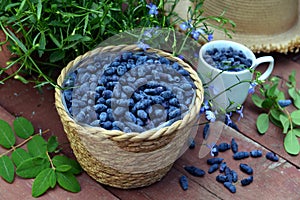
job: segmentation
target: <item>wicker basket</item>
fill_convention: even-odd
[[[188,113],[182,119],[175,122],[171,125],[159,129],[153,129],[140,133],[125,133],[121,131],[113,130],[106,130],[102,128],[76,123],[74,119],[70,116],[64,105],[62,91],[57,88],[55,92],[55,104],[59,115],[71,146],[78,161],[84,170],[93,178],[99,182],[111,186],[121,188],[135,188],[149,185],[159,180],[169,171],[173,164],[179,156],[184,145],[186,145],[191,129],[196,122],[197,118],[203,99],[203,89],[201,81],[198,77],[197,73],[186,63],[168,53],[154,49],[150,49],[146,52],[152,52],[169,59],[169,60],[178,62],[184,69],[188,71],[196,87],[194,99]],[[67,73],[76,65],[81,64],[83,60],[88,60],[98,53],[109,52],[131,51],[133,52],[142,50],[134,45],[122,45],[118,46],[111,46],[98,48],[83,55],[70,62],[62,71],[57,81],[61,87]]]

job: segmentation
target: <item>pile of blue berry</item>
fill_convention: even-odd
[[[236,184],[238,180],[238,173],[227,165],[223,158],[219,157],[212,157],[207,160],[207,164],[211,166],[209,168],[207,173],[211,174],[217,171],[221,172],[216,176],[216,181],[223,184],[225,188],[226,188],[232,193],[236,193]],[[214,156],[219,154],[215,152],[224,152],[231,149],[233,153],[233,160],[240,160],[245,159],[249,157],[258,158],[263,155],[261,150],[253,150],[249,152],[243,151],[238,151],[238,145],[233,137],[230,144],[226,143],[221,143],[211,148],[214,149],[215,153]],[[244,163],[240,163],[239,167],[242,172],[249,176],[245,178],[240,181],[242,186],[247,186],[253,182],[253,175],[254,171],[252,167]],[[194,166],[185,166],[184,169],[190,174],[198,177],[202,177],[206,174],[204,170]],[[179,182],[183,190],[188,190],[188,178],[184,175],[180,177]],[[269,160],[276,162],[279,160],[278,156],[272,152],[268,152],[265,157]],[[192,149],[196,146],[192,143]]]
[[[105,59],[100,55],[94,59],[94,62],[89,62],[86,66],[76,68],[66,76],[63,87],[66,88],[63,92],[66,107],[73,118],[79,122],[95,126],[99,126],[107,130],[120,130],[124,132],[143,132],[162,125],[170,125],[177,120],[182,119],[188,110],[195,96],[195,86],[188,72],[178,63],[153,53],[141,52],[123,52]]]
[[[252,60],[246,57],[246,55],[240,50],[236,50],[231,47],[227,48],[220,48],[222,49],[215,48],[206,51],[203,56],[204,60],[210,65],[218,69],[225,71],[241,71],[250,68],[252,65]]]

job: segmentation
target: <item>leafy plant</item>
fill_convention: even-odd
[[[82,170],[79,164],[74,160],[59,154],[59,145],[56,136],[52,136],[46,141],[41,135],[49,131],[48,130],[34,135],[34,128],[31,122],[23,117],[17,117],[13,122],[12,128],[5,120],[0,120],[0,145],[8,150],[0,155],[0,176],[9,183],[12,183],[17,175],[22,178],[32,178],[34,179],[32,187],[32,196],[37,197],[45,193],[48,189],[53,188],[58,184],[58,185],[66,190],[73,192],[80,192],[80,186],[75,176],[79,174]],[[16,136],[24,140],[20,144],[16,144]],[[25,145],[26,143],[27,150],[21,147]]]
[[[284,80],[277,77],[272,77],[269,83],[265,83],[260,85],[259,94],[252,94],[252,100],[257,107],[262,108],[265,112],[261,113],[258,117],[256,121],[256,125],[259,133],[262,134],[266,133],[268,131],[270,123],[271,123],[281,128],[284,135],[285,133],[284,144],[285,151],[293,155],[298,155],[300,151],[300,147],[298,137],[300,137],[300,91],[296,87],[296,72],[293,70],[289,76],[288,80],[285,80],[289,98],[285,98],[285,93],[279,88]],[[294,109],[289,105],[294,104]]]
[[[0,2],[0,29],[3,30],[6,36],[6,41],[10,43],[9,48],[12,53],[16,55],[4,70],[4,71],[17,63],[20,67],[17,72],[3,79],[1,83],[10,78],[13,77],[25,83],[32,81],[39,87],[48,84],[56,86],[53,74],[67,65],[70,61],[92,49],[108,38],[122,32],[137,28],[150,27],[169,28],[174,29],[176,23],[184,21],[173,11],[179,0],[162,0],[146,1],[148,0],[136,1],[132,0],[100,1],[87,0],[83,1],[65,0],[24,0],[16,2],[11,0],[5,0]],[[192,1],[198,5],[193,9],[189,8],[189,14],[195,28],[201,27],[204,30],[208,31],[209,21],[214,21],[219,23],[221,28],[228,34],[223,25],[227,23],[233,24],[233,22],[221,16],[202,17],[203,9],[201,9],[204,0]],[[200,29],[194,29],[193,34],[204,37],[199,33]],[[169,4],[170,10],[165,13],[165,4]],[[32,76],[29,80],[26,75]],[[192,33],[189,29],[188,34]],[[0,73],[4,72],[0,69]]]

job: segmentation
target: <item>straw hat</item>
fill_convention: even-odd
[[[282,53],[293,52],[298,52],[300,47],[300,29],[299,0],[293,0],[284,1],[280,0],[253,0],[249,1],[239,0],[225,0],[221,1],[217,0],[209,0],[204,1],[203,8],[205,16],[218,16],[225,11],[224,16],[236,23],[235,33],[232,33],[232,39],[225,35],[223,31],[217,30],[214,31],[214,40],[221,39],[226,39],[235,41],[243,44],[250,48],[252,51],[257,53],[262,52],[278,52]],[[226,27],[230,28],[232,27],[226,25]]]

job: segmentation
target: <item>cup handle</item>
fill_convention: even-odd
[[[269,65],[267,69],[258,79],[260,80],[264,80],[268,78],[271,74],[273,70],[274,64],[274,58],[271,56],[262,56],[264,57],[260,57],[256,59],[253,67],[252,68],[254,71],[258,65],[259,66],[262,63],[269,63]]]

